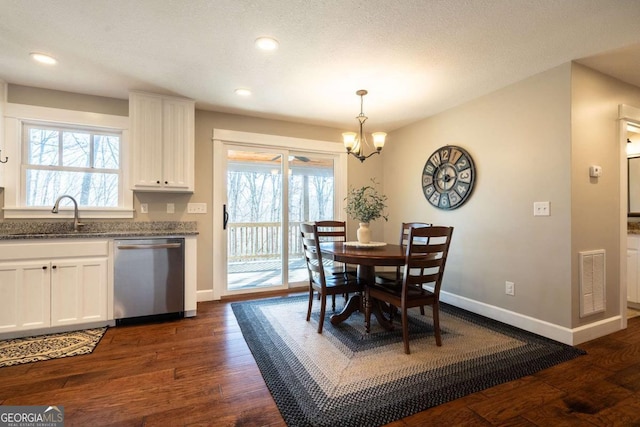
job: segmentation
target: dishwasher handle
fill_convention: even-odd
[[[183,245],[180,243],[165,243],[161,244],[131,244],[117,245],[117,249],[123,250],[138,249],[168,249],[179,248]]]

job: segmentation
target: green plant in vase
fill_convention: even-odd
[[[389,219],[385,213],[387,196],[379,192],[376,187],[377,182],[372,178],[372,185],[368,185],[358,188],[351,188],[345,200],[347,201],[346,208],[346,212],[349,217],[359,222],[359,227],[357,231],[358,242],[366,244],[370,242],[370,233],[369,226],[370,222],[382,218],[386,221]]]

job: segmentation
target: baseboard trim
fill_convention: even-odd
[[[469,311],[519,328],[569,345],[576,345],[617,331],[622,329],[622,319],[619,315],[586,325],[571,329],[518,313],[446,292],[441,291],[440,299],[444,302]]]
[[[212,289],[207,289],[209,290],[198,290],[197,293],[197,302],[213,301],[214,299],[214,294]]]

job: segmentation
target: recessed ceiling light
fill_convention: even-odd
[[[279,43],[275,38],[269,37],[260,37],[255,40],[255,43],[256,47],[262,50],[269,51],[275,50],[279,47]]]
[[[241,88],[237,88],[239,89],[235,89],[235,93],[240,96],[249,96],[251,95],[251,91],[249,89]]]
[[[45,54],[34,52],[33,52],[29,55],[36,61],[45,64],[49,65],[53,65],[57,63],[58,61],[54,58],[51,56]]]

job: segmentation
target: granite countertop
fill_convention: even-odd
[[[131,221],[109,222],[86,222],[79,232],[73,231],[73,222],[11,221],[0,222],[0,240],[54,239],[65,238],[105,238],[163,236],[189,236],[198,235],[197,222],[193,221],[180,222],[174,221],[135,222]]]

